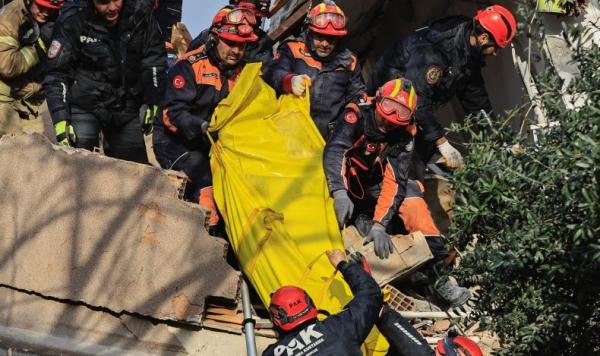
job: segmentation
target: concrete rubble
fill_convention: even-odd
[[[177,181],[160,169],[114,159],[93,153],[55,146],[42,136],[34,133],[0,138],[0,281],[0,325],[34,331],[58,333],[59,337],[70,335],[84,343],[88,337],[112,340],[113,336],[124,340],[110,345],[128,345],[138,342],[158,342],[174,353],[185,350],[166,329],[166,325],[155,326],[149,320],[175,321],[200,325],[206,297],[218,297],[233,301],[237,299],[240,273],[225,262],[226,242],[208,235],[205,228],[206,214],[205,208],[179,200]],[[84,308],[87,312],[73,312],[74,308]],[[84,306],[72,306],[71,302],[79,302]],[[52,302],[55,307],[41,306]],[[130,315],[149,317],[141,319]]]

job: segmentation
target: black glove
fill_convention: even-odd
[[[37,41],[40,35],[40,29],[37,23],[32,19],[27,19],[19,28],[19,42],[22,47],[34,45]]]
[[[350,254],[349,255],[349,261],[350,261],[359,265],[370,275],[372,275],[372,271],[368,262],[364,256],[359,252],[357,251]]]
[[[334,208],[337,220],[340,227],[342,227],[352,216],[354,205],[353,201],[348,197],[347,190],[341,189],[333,192],[334,204]]]
[[[393,252],[394,246],[389,236],[386,231],[384,226],[376,222],[375,222],[368,235],[366,239],[366,243],[373,241],[374,243],[374,251],[377,256],[381,259],[387,259],[392,252]]]

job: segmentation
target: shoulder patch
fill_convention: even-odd
[[[62,49],[62,44],[57,40],[53,40],[48,50],[48,58],[50,59],[54,59]]]
[[[176,75],[174,78],[172,83],[174,88],[177,89],[181,89],[186,85],[186,81],[184,77],[181,75]]]
[[[344,116],[345,121],[350,124],[354,124],[358,121],[358,117],[355,111],[348,111]]]
[[[430,65],[427,69],[425,75],[426,82],[430,85],[434,85],[438,84],[441,79],[443,73],[442,68],[436,65]]]
[[[204,57],[203,55],[195,54],[196,55],[191,55],[186,59],[192,64],[197,62]]]

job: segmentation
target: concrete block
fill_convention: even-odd
[[[205,230],[206,210],[200,206],[179,200],[177,189],[163,171],[157,168],[114,159],[85,151],[61,148],[52,145],[41,135],[4,136],[0,140],[0,268],[0,283],[57,298],[84,302],[90,305],[104,307],[116,312],[129,311],[160,319],[199,322],[207,295],[234,299],[237,294],[239,275],[224,260],[225,242],[209,236]]]

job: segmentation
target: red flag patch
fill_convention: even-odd
[[[178,75],[174,77],[173,82],[173,87],[176,89],[181,89],[185,86],[186,82],[184,77],[182,75]]]
[[[356,113],[353,111],[349,111],[345,114],[344,118],[346,122],[350,124],[354,124],[358,121],[358,117]]]

